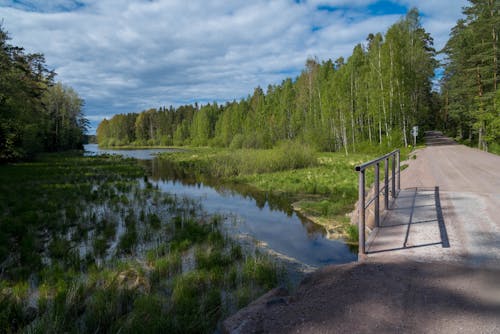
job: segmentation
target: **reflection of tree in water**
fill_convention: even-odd
[[[161,159],[154,159],[150,160],[139,160],[139,164],[146,169],[148,175],[155,181],[169,181],[178,182],[183,185],[190,186],[199,186],[203,185],[208,186],[216,190],[220,194],[239,195],[249,200],[254,200],[257,207],[263,209],[267,204],[272,211],[280,211],[291,217],[294,211],[291,205],[294,199],[290,194],[284,193],[276,193],[261,191],[249,185],[235,182],[224,182],[216,178],[209,177],[200,170],[189,170],[189,167],[185,167],[167,160]],[[318,234],[325,235],[326,233],[323,227],[314,223],[300,214],[296,213],[304,227],[306,228],[308,235],[313,236]]]

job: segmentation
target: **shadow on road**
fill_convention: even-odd
[[[439,187],[431,188],[411,188],[402,190],[393,204],[392,208],[386,211],[386,214],[379,227],[374,230],[368,242],[367,254],[372,254],[418,248],[437,246],[444,248],[449,248],[450,244],[442,210]]]
[[[500,326],[500,289],[498,284],[499,268],[485,268],[475,269],[447,263],[428,263],[407,261],[385,262],[366,262],[324,267],[303,280],[297,291],[291,297],[271,295],[262,299],[225,321],[224,327],[228,333],[497,333]]]
[[[426,131],[424,139],[427,146],[438,146],[455,145],[459,145],[453,139],[443,136],[442,132],[436,131]]]

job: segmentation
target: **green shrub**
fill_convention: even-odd
[[[119,252],[123,253],[124,254],[132,254],[134,250],[137,243],[138,236],[135,228],[130,228],[123,234],[122,234],[119,240],[118,247]]]
[[[270,289],[278,283],[278,273],[277,268],[275,263],[268,258],[260,256],[260,257],[247,259],[243,265],[242,272],[243,281],[249,283],[254,282],[260,285],[265,289]]]

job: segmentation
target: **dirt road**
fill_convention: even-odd
[[[444,137],[438,132],[429,132],[426,137],[427,147],[416,152],[417,159],[409,159],[409,167],[401,173],[401,189],[438,187],[439,191],[445,225],[450,238],[450,251],[456,256],[458,261],[465,261],[468,265],[491,266],[500,267],[500,156],[488,153],[457,144],[448,138]]]
[[[223,332],[236,333],[500,333],[500,157],[459,145],[435,132],[427,135],[428,146],[416,152],[417,159],[411,159],[408,168],[402,172],[401,186],[412,201],[414,209],[437,211],[438,230],[420,228],[428,222],[424,219],[415,225],[413,208],[407,231],[411,228],[418,232],[416,242],[439,235],[441,242],[387,250],[368,257],[365,261],[350,264],[324,267],[307,277],[291,295],[280,289],[272,291],[224,322]],[[415,205],[421,188],[421,205]],[[392,230],[385,236],[391,240]],[[403,198],[401,206],[408,202]]]
[[[500,269],[482,269],[472,270],[462,265],[410,262],[362,262],[321,268],[303,281],[296,292],[290,296],[280,295],[280,291],[274,291],[238,313],[226,321],[226,332],[233,333],[379,333],[475,333],[500,333]]]

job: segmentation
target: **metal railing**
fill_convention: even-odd
[[[384,190],[384,208],[385,210],[389,209],[389,181],[391,181],[391,194],[393,199],[397,197],[400,189],[400,150],[395,150],[383,156],[362,164],[355,167],[355,169],[359,174],[359,184],[358,219],[359,241],[359,255],[363,255],[366,254],[365,243],[365,216],[366,210],[374,201],[374,216],[375,226],[379,228],[380,222],[380,193]],[[366,169],[372,166],[375,167],[374,194],[373,198],[366,200],[365,180],[366,174]],[[381,190],[380,188],[380,164],[384,161],[384,184]],[[392,177],[389,179],[389,161],[392,157],[392,163],[391,167]]]

